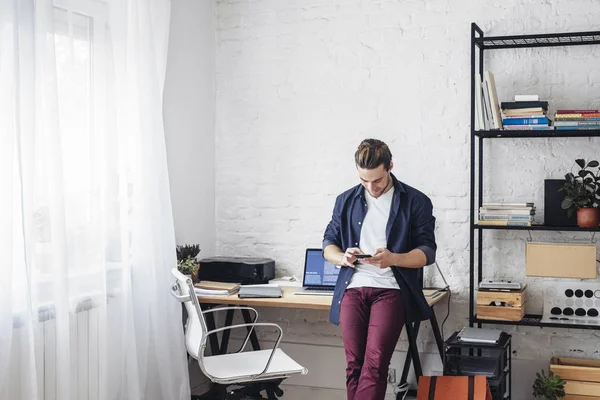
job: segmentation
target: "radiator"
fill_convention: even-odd
[[[32,380],[37,380],[37,399],[42,400],[100,400],[99,336],[99,313],[98,308],[71,314],[69,330],[70,342],[68,353],[70,357],[70,375],[65,382],[71,387],[58,388],[59,383],[57,379],[56,366],[57,361],[56,328],[56,320],[52,318],[38,324],[34,329],[34,340],[32,349],[25,329],[21,327],[14,327],[8,375],[5,381],[0,376],[0,400],[9,400],[32,399],[34,387]],[[36,373],[33,377],[28,371],[31,362],[35,362],[36,368]],[[62,392],[71,394],[66,398],[57,394]],[[106,395],[103,388],[102,398]]]

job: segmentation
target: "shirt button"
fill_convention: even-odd
[[[338,301],[338,304],[341,304],[341,301]]]
[[[361,225],[361,222],[359,220],[358,224]]]
[[[355,242],[355,246],[358,246],[358,242]]]
[[[348,281],[346,281],[345,283],[347,286],[348,282]]]

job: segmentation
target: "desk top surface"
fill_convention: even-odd
[[[225,304],[268,307],[297,308],[323,310],[330,310],[333,296],[329,295],[294,295],[293,293],[298,287],[282,286],[282,298],[247,298],[239,299],[237,293],[229,296],[199,296],[198,298],[200,303],[217,304]],[[447,296],[447,292],[441,292],[435,297],[427,297],[427,294],[433,292],[424,290],[428,304],[432,306],[439,302]]]

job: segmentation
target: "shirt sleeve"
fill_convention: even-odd
[[[435,227],[435,218],[433,215],[433,207],[430,199],[424,196],[421,201],[415,201],[413,210],[412,211],[412,228],[411,230],[412,242],[415,248],[422,250],[426,256],[426,265],[430,265],[435,261],[437,248],[434,231]]]
[[[327,226],[324,235],[322,246],[323,249],[329,245],[335,245],[342,249],[341,236],[341,230],[342,210],[343,208],[342,203],[341,196],[338,196],[335,203],[331,220]]]

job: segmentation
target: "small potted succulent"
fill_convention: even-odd
[[[198,260],[196,258],[200,251],[199,245],[196,244],[192,245],[177,245],[176,250],[178,263],[177,264],[178,269],[182,274],[186,275],[191,276],[193,282],[197,282],[197,274],[199,266]]]
[[[578,159],[574,162],[581,168],[575,174],[571,171],[565,175],[566,183],[558,190],[565,193],[565,197],[561,205],[563,209],[567,210],[567,214],[570,218],[573,212],[577,212],[577,223],[579,227],[586,228],[591,228],[598,227],[599,223],[598,206],[600,203],[600,168],[595,172],[590,169],[599,167],[600,163],[595,160],[587,162],[583,159]]]
[[[544,400],[556,400],[565,396],[564,385],[567,383],[558,375],[554,375],[551,370],[546,376],[543,369],[540,373],[536,373],[536,378],[533,385],[533,396],[538,397]]]

